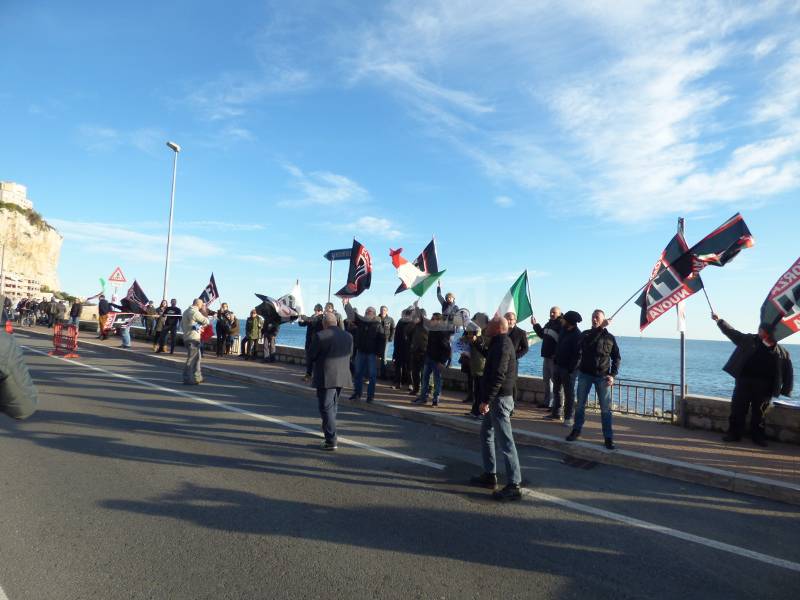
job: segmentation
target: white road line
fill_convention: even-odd
[[[800,572],[800,563],[790,561],[729,544],[627,516],[529,489],[523,489],[524,496],[554,504],[575,511],[599,517],[656,533],[691,542],[717,550],[796,572]],[[318,437],[323,436],[318,432],[302,426],[249,411],[218,401],[203,398],[126,375],[112,372],[95,366],[76,361],[53,356],[53,358],[72,364],[77,364],[89,369],[134,382],[156,389],[188,398],[200,402],[217,406],[224,409],[283,426],[287,428]],[[341,437],[340,441],[372,452],[410,462],[441,471],[445,469],[445,465],[380,448]],[[48,356],[45,352],[25,346],[29,351]],[[1,594],[0,600],[6,600]]]
[[[154,389],[173,394],[202,403],[212,405],[225,410],[245,415],[260,420],[276,424],[300,432],[317,437],[324,437],[321,432],[293,423],[237,407],[227,403],[198,396],[156,384],[142,379],[111,371],[75,360],[50,355],[43,351],[27,346],[23,346],[26,350],[71,364],[79,365],[91,370],[139,384]],[[445,465],[378,447],[344,437],[338,437],[337,442],[341,444],[347,444],[370,452],[442,471],[447,467]]]
[[[793,562],[743,548],[641,520],[561,498],[533,490],[524,489],[522,495],[559,505],[570,509],[626,524],[633,527],[639,528],[673,537],[765,563],[797,572],[800,572],[800,563]]]

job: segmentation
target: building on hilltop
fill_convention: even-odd
[[[33,208],[33,204],[31,200],[27,198],[27,190],[26,186],[12,182],[0,181],[0,202],[5,203],[14,204],[21,207],[21,208],[30,210]]]

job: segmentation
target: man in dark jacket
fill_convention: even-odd
[[[305,351],[306,373],[304,379],[308,382],[311,378],[313,370],[313,364],[310,353],[312,342],[316,334],[322,330],[322,319],[323,309],[321,304],[315,304],[313,315],[309,317],[302,315],[297,322],[299,326],[307,328],[306,332],[304,349]]]
[[[508,323],[504,317],[495,316],[490,322],[486,332],[490,340],[481,388],[482,399],[479,410],[484,416],[481,427],[481,445],[484,473],[471,479],[472,484],[495,490],[497,484],[495,442],[495,432],[505,463],[507,484],[502,490],[494,491],[493,497],[499,501],[517,500],[521,498],[521,472],[510,420],[514,408],[513,391],[516,381],[516,357],[512,342],[508,335]]]
[[[381,346],[385,344],[384,332],[374,307],[367,307],[364,316],[359,315],[350,304],[348,298],[342,298],[347,318],[356,325],[354,340],[354,344],[356,351],[353,392],[349,400],[360,400],[363,386],[364,376],[368,377],[367,403],[373,402],[376,382],[377,368],[377,362]]]
[[[536,320],[535,317],[531,316],[531,323],[536,334],[542,341],[541,352],[544,390],[545,398],[544,397],[545,407],[552,407],[554,402],[553,391],[553,382],[555,370],[554,358],[562,326],[561,310],[557,305],[550,308],[550,318],[543,328]],[[561,400],[559,397],[559,405]]]
[[[387,344],[394,341],[395,333],[395,322],[393,318],[388,315],[388,307],[385,306],[381,306],[378,316],[384,333],[385,340],[379,355],[380,365],[380,377],[385,380],[386,376],[386,365],[385,352]]]
[[[441,290],[441,283],[437,281],[437,298],[441,305],[441,313],[444,321],[451,322],[454,318],[459,310],[459,308],[455,303],[455,297],[453,293],[449,292],[443,296]]]
[[[430,383],[430,377],[433,376],[434,386],[432,401],[433,407],[438,406],[442,383],[442,373],[451,360],[451,347],[450,342],[451,330],[440,313],[433,313],[431,321],[423,317],[421,322],[428,332],[424,366],[423,370],[420,394],[413,402],[417,404],[426,404]]]
[[[328,451],[336,450],[337,446],[336,419],[338,399],[342,388],[352,385],[349,363],[353,342],[352,335],[339,328],[336,315],[332,312],[326,312],[322,318],[323,330],[314,335],[310,355],[314,367],[313,384],[317,390],[318,404],[322,420],[322,429],[325,439],[321,448]]]
[[[741,440],[749,407],[750,411],[750,430],[753,443],[760,446],[767,446],[763,420],[764,413],[772,397],[777,397],[781,395],[790,396],[793,388],[793,369],[789,352],[775,341],[772,334],[772,327],[767,323],[761,323],[757,334],[745,334],[738,331],[714,313],[711,318],[716,322],[722,333],[737,346],[723,369],[736,379],[732,398],[728,432],[722,439],[727,442],[735,442]]]
[[[410,356],[410,345],[409,334],[412,328],[411,311],[407,309],[402,312],[401,316],[396,325],[394,333],[393,351],[392,360],[394,364],[394,389],[400,389],[407,388],[411,382],[409,358]]]
[[[592,329],[582,332],[580,342],[580,359],[577,386],[578,405],[576,410],[573,428],[565,440],[573,441],[579,437],[585,420],[585,409],[591,387],[594,386],[600,403],[602,428],[604,437],[605,447],[610,450],[614,450],[611,407],[613,383],[618,373],[621,360],[619,349],[615,338],[606,328],[610,323],[602,310],[598,309],[592,313]]]
[[[164,353],[168,335],[170,339],[170,354],[174,354],[174,350],[178,327],[181,322],[181,318],[183,313],[177,305],[177,300],[173,298],[170,302],[170,306],[164,310],[165,320],[159,339],[159,345],[157,352]]]
[[[424,368],[426,351],[428,342],[428,332],[423,322],[425,315],[425,309],[416,309],[412,314],[412,323],[409,335],[409,365],[411,373],[412,389],[409,394],[416,397],[419,393],[421,386],[421,382],[422,372]]]
[[[576,374],[581,355],[581,332],[577,326],[582,320],[581,315],[575,311],[567,311],[563,317],[563,327],[561,327],[554,355],[552,359],[554,364],[552,397],[553,401],[551,411],[544,419],[559,420],[561,416],[561,400],[564,399],[564,425],[571,428],[574,407]]]

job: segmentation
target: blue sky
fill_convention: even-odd
[[[323,252],[349,245],[354,235],[371,250],[376,268],[372,288],[354,305],[388,304],[395,314],[413,298],[393,295],[397,281],[387,250],[401,245],[412,259],[435,233],[446,288],[472,310],[493,310],[521,270],[530,270],[535,313],[543,320],[552,303],[588,315],[595,306],[612,311],[644,283],[681,215],[687,219],[687,241],[693,243],[740,210],[757,241],[725,269],[707,268],[703,277],[717,312],[745,330],[757,326],[759,307],[770,286],[798,256],[796,220],[800,174],[800,7],[797,2],[600,2],[572,3],[546,2],[241,2],[231,6],[202,0],[127,4],[0,1],[0,65],[1,179],[24,183],[37,209],[65,235],[59,273],[64,291],[89,296],[117,264],[152,297],[160,296],[172,165],[167,139],[180,143],[170,290],[184,306],[201,291],[213,270],[224,298],[241,314],[252,306],[255,292],[281,296],[300,278],[307,304],[326,299],[328,270]],[[719,338],[701,294],[687,305],[690,338]],[[638,308],[630,304],[615,320],[613,331],[638,336]],[[647,337],[675,337],[675,317],[669,314],[644,331]],[[346,264],[334,265],[334,291],[345,282]],[[422,304],[435,307],[433,293]]]

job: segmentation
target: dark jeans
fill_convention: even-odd
[[[355,368],[355,373],[353,385],[353,395],[358,398],[361,398],[364,378],[368,378],[367,399],[369,401],[373,400],[374,395],[376,380],[377,363],[375,354],[365,353],[358,351],[356,355]]]
[[[469,383],[471,387],[472,403],[471,412],[475,417],[480,415],[479,408],[481,401],[481,394],[482,374],[477,376],[472,376]]]
[[[339,388],[317,388],[317,394],[319,411],[322,419],[322,429],[326,442],[336,442],[336,419],[338,400],[341,390],[340,386]]]
[[[382,379],[386,379],[386,361],[385,354],[386,346],[388,342],[384,342],[383,348],[378,356],[379,366],[379,377]]]
[[[555,417],[559,417],[561,412],[562,396],[564,401],[564,419],[569,421],[573,417],[575,402],[575,387],[577,371],[570,372],[568,369],[556,366],[553,371],[552,384],[552,404],[551,415]]]
[[[217,332],[216,342],[216,346],[215,348],[217,357],[222,357],[224,353],[226,345],[226,339],[227,335],[223,332]]]
[[[407,358],[403,357],[395,360],[394,369],[394,382],[396,386],[408,386],[411,381],[411,375],[409,362]]]
[[[750,411],[750,431],[753,439],[765,439],[763,419],[764,412],[768,406],[771,398],[771,382],[767,380],[741,377],[736,380],[731,402],[731,411],[729,419],[729,434],[738,438],[742,436],[745,428],[747,412]]]
[[[425,361],[425,354],[424,353],[416,353],[411,355],[410,364],[412,387],[415,394],[418,394],[421,387],[421,382],[422,372]]]
[[[246,358],[249,357],[256,358],[257,341],[249,338],[244,338],[242,341],[241,355]]]
[[[170,353],[174,352],[175,343],[177,334],[177,321],[174,326],[165,326],[162,330],[161,334],[159,338],[159,348],[164,352],[166,341],[168,335],[170,338]],[[174,317],[172,320],[170,321],[175,321]]]
[[[313,372],[313,361],[309,359],[310,353],[310,346],[305,348],[306,375],[310,377]],[[352,363],[352,357],[351,360]]]

